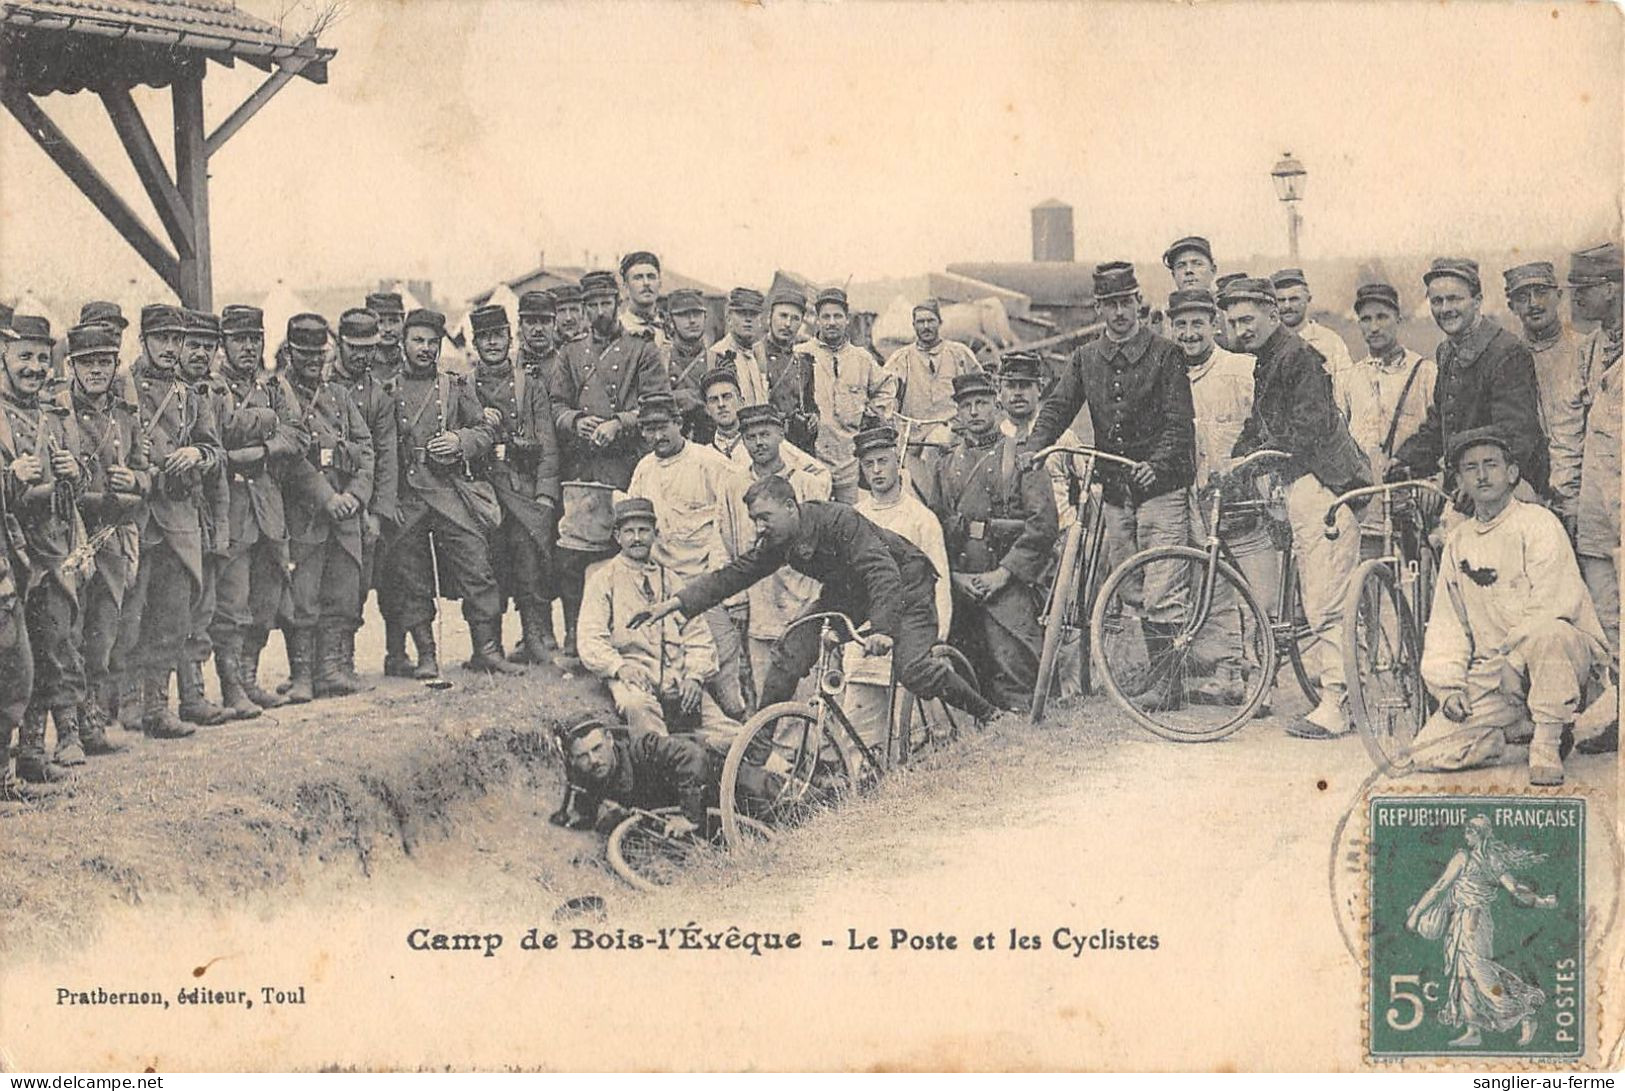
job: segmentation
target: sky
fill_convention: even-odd
[[[1306,164],[1305,258],[1532,248],[1557,254],[1620,230],[1622,15],[1611,4],[1430,2],[928,3],[769,1],[351,0],[323,42],[338,49],[325,87],[296,79],[210,162],[216,294],[289,285],[352,285],[384,277],[432,278],[438,295],[460,298],[548,261],[608,265],[624,250],[652,248],[673,268],[714,284],[765,283],[778,266],[824,281],[913,275],[957,261],[1028,259],[1031,205],[1055,197],[1074,205],[1079,257],[1151,260],[1177,235],[1205,233],[1222,255],[1284,253],[1286,221],[1267,172],[1286,150]],[[161,294],[157,280],[14,122],[0,116],[0,297],[26,290],[72,298]],[[54,94],[42,103],[150,223],[156,222],[97,98]],[[264,78],[255,68],[212,68],[204,86],[211,128]],[[168,92],[136,90],[162,147],[169,127]],[[289,0],[237,0],[245,9],[270,18]]]

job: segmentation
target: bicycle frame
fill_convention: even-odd
[[[846,642],[860,639],[856,628],[844,614],[825,612],[807,615],[792,622],[781,637],[781,642],[796,626],[817,620],[821,621],[820,640],[821,647],[817,670],[818,693],[810,700],[815,725],[821,738],[827,717],[832,713],[845,734],[878,777],[884,775],[885,769],[842,708],[839,699],[847,684],[841,649]],[[837,619],[846,626],[848,640],[842,640],[836,629]]]
[[[1441,488],[1427,480],[1406,480],[1362,488],[1343,495],[1329,508],[1325,518],[1327,538],[1336,539],[1336,516],[1339,509],[1362,497],[1373,496],[1380,498],[1382,517],[1382,540],[1387,550],[1379,559],[1392,568],[1397,583],[1420,633],[1427,610],[1431,609],[1432,573],[1422,570],[1421,557],[1425,551],[1432,557],[1434,550],[1427,521],[1417,505],[1419,492],[1433,492],[1448,504],[1452,498]],[[1402,492],[1411,492],[1411,510],[1415,513],[1416,555],[1407,557],[1402,539],[1404,529],[1395,518],[1395,495]],[[1437,556],[1432,567],[1436,572]]]

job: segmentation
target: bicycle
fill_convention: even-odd
[[[651,892],[669,885],[703,853],[719,851],[729,846],[722,834],[722,810],[708,806],[705,826],[699,836],[673,837],[666,833],[667,818],[681,813],[681,807],[671,806],[653,809],[633,808],[612,830],[606,842],[606,855],[614,872],[635,889]],[[772,839],[772,830],[764,824],[748,817],[739,817],[741,835],[756,843],[766,843]]]
[[[1429,491],[1448,504],[1452,498],[1438,486],[1425,480],[1406,480],[1359,489],[1339,497],[1326,514],[1327,539],[1337,538],[1336,516],[1339,508],[1362,497],[1381,496],[1383,555],[1363,562],[1355,571],[1343,617],[1343,657],[1350,712],[1365,747],[1378,768],[1389,775],[1402,775],[1412,768],[1411,744],[1434,707],[1421,675],[1422,632],[1432,600],[1438,560],[1431,537],[1432,528],[1420,494]]]
[[[758,710],[739,730],[728,749],[720,777],[719,800],[724,838],[730,846],[742,843],[747,818],[772,827],[799,824],[850,793],[881,779],[896,761],[905,762],[920,749],[958,736],[958,713],[938,701],[950,726],[945,738],[929,730],[924,746],[914,746],[912,721],[913,695],[900,704],[894,662],[890,677],[885,734],[879,745],[870,744],[840,702],[848,684],[844,647],[863,640],[857,626],[842,612],[815,612],[792,621],[781,640],[801,625],[820,623],[820,655],[813,673],[817,690],[811,698],[782,701]],[[961,653],[943,644],[932,651],[950,658],[952,667],[974,687],[979,686],[973,669]]]
[[[951,448],[953,442],[951,432],[948,441],[924,439],[914,442],[911,437],[915,429],[920,429],[924,435],[930,436],[938,427],[952,424],[956,418],[952,416],[937,418],[912,418],[894,410],[891,415],[891,420],[903,422],[899,432],[898,452],[901,466],[909,470],[909,483],[917,495],[923,499],[920,482],[916,480],[916,470],[923,471],[928,468],[926,456],[928,450],[935,451],[938,455]],[[910,447],[918,447],[918,452],[911,452]]]
[[[1103,656],[1105,689],[1134,722],[1162,738],[1180,742],[1211,742],[1232,734],[1257,713],[1272,692],[1283,662],[1290,662],[1298,684],[1312,704],[1319,701],[1319,685],[1304,666],[1303,649],[1313,637],[1302,609],[1301,592],[1290,534],[1273,510],[1275,502],[1260,496],[1238,499],[1233,495],[1254,469],[1292,457],[1286,452],[1264,448],[1240,460],[1217,487],[1205,491],[1209,514],[1203,546],[1175,545],[1155,547],[1135,553],[1110,573],[1095,602],[1089,629],[1097,646],[1110,634],[1120,637],[1112,655]],[[1143,658],[1128,638],[1129,620],[1142,614],[1136,595],[1152,565],[1182,565],[1185,571],[1172,582],[1189,588],[1189,613],[1176,623],[1168,645],[1143,640]],[[1226,520],[1252,517],[1268,520],[1280,559],[1280,577],[1273,609],[1265,610],[1220,531]],[[1188,702],[1183,689],[1185,677],[1239,662],[1243,690],[1233,701],[1221,697]],[[1140,699],[1169,679],[1180,687],[1173,708],[1155,708]]]

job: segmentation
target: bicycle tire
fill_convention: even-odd
[[[1081,521],[1075,521],[1067,530],[1061,557],[1042,617],[1044,635],[1029,722],[1039,723],[1044,715],[1052,689],[1069,617],[1075,622],[1077,599],[1075,589],[1079,580],[1080,560],[1083,529]]]
[[[1287,643],[1286,653],[1298,685],[1311,706],[1318,706],[1321,694],[1319,679],[1311,675],[1304,661],[1304,648],[1314,640],[1303,604],[1301,577],[1294,580],[1293,612],[1291,638]]]
[[[1250,614],[1252,620],[1236,619],[1243,641],[1250,630],[1258,645],[1253,656],[1254,669],[1248,674],[1242,699],[1238,705],[1191,705],[1181,709],[1161,711],[1144,708],[1127,692],[1117,672],[1128,667],[1119,656],[1102,656],[1103,678],[1107,692],[1137,725],[1162,738],[1181,743],[1210,742],[1227,737],[1248,722],[1271,689],[1275,651],[1269,617],[1244,577],[1223,560],[1217,562],[1216,577],[1229,585],[1240,608]],[[1138,572],[1150,564],[1184,561],[1205,571],[1210,559],[1205,551],[1188,546],[1159,546],[1135,553],[1110,573],[1097,597],[1090,620],[1091,636],[1095,645],[1103,647],[1105,618],[1121,587]],[[1215,722],[1202,723],[1191,709],[1214,709]],[[1170,659],[1167,669],[1182,677],[1186,667],[1176,659]],[[1185,649],[1173,649],[1170,656],[1187,657]],[[1148,664],[1153,677],[1163,669],[1157,664]]]
[[[1389,565],[1381,559],[1371,559],[1357,568],[1343,619],[1343,657],[1350,711],[1360,737],[1375,765],[1389,776],[1403,776],[1414,767],[1410,746],[1428,716],[1427,692],[1420,675],[1421,644],[1417,625]]]
[[[1091,622],[1095,602],[1104,583],[1105,570],[1105,525],[1096,517],[1091,523],[1092,531],[1088,548],[1084,555],[1077,597],[1076,617],[1083,620],[1079,625],[1078,690],[1080,697],[1085,699],[1094,693],[1093,662],[1097,649],[1093,636]],[[1106,648],[1098,647],[1098,655],[1105,655]]]
[[[937,743],[936,737],[927,729],[927,743],[915,748],[912,740],[915,709],[923,709],[927,703],[894,682],[895,690],[901,693],[901,700],[897,701],[893,728],[899,739],[895,757],[904,763],[914,754]],[[940,654],[951,661],[952,670],[966,681],[977,693],[981,693],[979,678],[968,657],[951,645],[940,644]],[[940,698],[933,700],[950,726],[948,742],[956,741],[960,733],[957,711]],[[972,723],[979,727],[981,722],[972,718]]]
[[[656,891],[670,884],[671,872],[684,866],[687,857],[701,846],[696,845],[678,846],[668,840],[662,831],[657,834],[648,828],[650,821],[646,815],[634,812],[617,824],[606,841],[606,858],[617,875],[635,889],[646,892]],[[748,817],[742,819],[742,831],[759,841],[772,840],[772,829]],[[709,835],[708,840],[712,846],[721,847],[720,831],[722,811],[716,807],[707,808],[708,826],[715,822],[716,832]],[[634,847],[640,837],[646,837],[654,853],[643,855]],[[673,806],[654,809],[652,813],[661,816],[679,813],[682,808]],[[651,866],[650,860],[656,854],[669,863],[669,867]],[[682,849],[680,853],[667,853],[662,850],[667,846]]]
[[[858,788],[847,754],[828,722],[818,720],[818,702],[792,701],[779,702],[758,711],[742,726],[728,749],[720,778],[719,801],[724,838],[729,846],[742,844],[744,818],[769,824],[792,824],[807,817],[807,813],[833,802],[841,793]],[[780,794],[768,805],[748,794],[744,800],[759,812],[753,815],[740,811],[739,777],[746,763],[746,752],[764,729],[773,726],[761,747],[773,753],[780,749],[774,739],[780,720],[804,720],[818,736],[810,760],[806,754],[807,737],[798,744],[795,764],[789,766],[790,777],[781,777]],[[751,764],[766,777],[768,761],[765,753]]]

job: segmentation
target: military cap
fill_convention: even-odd
[[[620,275],[625,278],[633,267],[642,264],[652,265],[658,273],[661,268],[658,256],[648,251],[634,251],[624,255],[619,264]]]
[[[437,331],[441,336],[445,336],[445,316],[440,312],[426,308],[417,308],[406,315],[403,328],[418,326],[426,327]]]
[[[676,314],[708,310],[700,291],[692,289],[679,289],[672,292],[669,297],[667,309],[670,314]]]
[[[1506,454],[1509,460],[1515,462],[1516,458],[1510,441],[1498,426],[1486,425],[1477,428],[1467,429],[1454,433],[1450,438],[1448,458],[1448,464],[1453,467],[1457,467],[1461,457],[1469,448],[1482,445],[1493,445],[1501,448]]]
[[[221,315],[221,325],[223,334],[263,333],[263,311],[259,308],[242,304],[232,304],[224,308]]]
[[[1379,303],[1387,306],[1399,313],[1400,309],[1399,295],[1396,288],[1386,283],[1369,283],[1357,287],[1353,310],[1357,316],[1360,312],[1362,307],[1370,303]]]
[[[756,313],[761,311],[765,303],[764,294],[752,288],[736,287],[729,292],[727,303],[727,309]]]
[[[183,333],[187,328],[186,316],[180,308],[165,304],[150,304],[143,307],[140,316],[140,330],[142,337],[154,333],[176,332]]]
[[[1229,282],[1222,290],[1218,300],[1219,307],[1227,307],[1236,302],[1251,302],[1275,304],[1277,299],[1273,285],[1269,279],[1241,276]]]
[[[1270,277],[1271,283],[1276,290],[1294,285],[1308,286],[1306,277],[1302,269],[1293,267],[1276,270]]]
[[[1221,294],[1227,286],[1239,280],[1248,278],[1249,274],[1242,272],[1235,272],[1218,276],[1215,281],[1216,294]]]
[[[325,349],[330,332],[326,319],[318,314],[306,312],[289,317],[286,330],[286,341],[291,347],[310,350]]]
[[[399,293],[391,292],[376,292],[367,294],[364,307],[379,316],[404,316],[405,312],[403,298]]]
[[[597,730],[609,730],[609,723],[598,713],[589,713],[572,720],[559,724],[555,730],[555,736],[564,750],[568,751],[569,744],[588,735]]]
[[[1162,256],[1163,264],[1171,270],[1176,259],[1183,251],[1194,250],[1204,255],[1211,264],[1215,260],[1211,245],[1206,238],[1199,236],[1188,236],[1177,240],[1169,246]]]
[[[185,314],[187,325],[187,333],[202,333],[218,339],[221,334],[221,321],[218,316],[210,312],[194,309],[186,309]]]
[[[804,292],[792,286],[784,286],[773,291],[768,298],[767,303],[769,308],[781,305],[791,305],[804,312],[807,307],[807,300]]]
[[[21,314],[14,314],[8,324],[6,339],[12,341],[23,340],[43,342],[49,345],[55,345],[55,338],[51,335],[49,320],[40,316]]]
[[[1103,300],[1133,295],[1140,290],[1132,263],[1121,261],[1113,261],[1096,265],[1093,274],[1093,290],[1096,300]]]
[[[365,308],[350,308],[341,314],[339,322],[339,338],[346,343],[355,346],[368,346],[380,344],[379,323],[377,314]]]
[[[1042,360],[1036,352],[1016,351],[1003,354],[998,374],[1002,381],[1041,383],[1044,377]]]
[[[509,328],[510,324],[506,310],[501,305],[488,304],[476,308],[469,316],[470,326],[474,337],[494,330]]]
[[[116,303],[105,301],[92,301],[84,304],[81,308],[78,321],[81,325],[86,323],[97,322],[111,324],[121,331],[128,327],[128,321],[123,315],[120,306]]]
[[[930,312],[941,318],[941,306],[939,301],[934,298],[929,298],[916,303],[911,309],[911,314],[922,310]]]
[[[1610,242],[1595,246],[1573,253],[1570,260],[1569,283],[1578,286],[1588,286],[1608,281],[1622,282],[1622,252],[1619,244]]]
[[[707,395],[712,386],[722,383],[730,384],[739,392],[742,388],[737,373],[732,367],[718,367],[707,372],[702,378],[700,386],[702,396]]]
[[[1557,289],[1559,285],[1555,269],[1551,262],[1539,261],[1520,264],[1503,271],[1505,293],[1509,299],[1517,291],[1524,288],[1537,286]]]
[[[783,415],[776,407],[769,403],[742,406],[738,411],[738,421],[742,430],[756,424],[769,424],[782,430],[786,427]]]
[[[849,311],[850,307],[846,293],[843,288],[829,287],[818,292],[815,301],[815,310],[820,308],[827,303],[839,304],[843,311]]]
[[[1204,289],[1180,289],[1169,294],[1166,313],[1170,318],[1185,311],[1192,310],[1200,310],[1210,314],[1217,314],[1217,305],[1212,294]]]
[[[663,420],[680,420],[680,413],[674,396],[665,392],[651,392],[639,396],[637,400],[638,422],[642,424]]]
[[[612,511],[613,524],[617,528],[625,522],[635,520],[645,520],[652,524],[657,522],[655,507],[651,499],[643,497],[631,497],[614,503]]]
[[[543,317],[552,318],[555,313],[555,302],[549,291],[533,290],[524,293],[519,297],[517,311],[519,317]]]
[[[0,302],[0,327],[7,327],[15,312],[14,309]]]
[[[896,429],[890,426],[884,425],[859,431],[855,435],[853,441],[854,457],[860,457],[871,451],[883,449],[896,451],[898,446],[899,435]]]
[[[111,328],[104,321],[82,322],[70,328],[67,335],[69,359],[98,354],[115,354],[119,351],[121,339],[119,331]]]
[[[592,271],[587,273],[580,278],[580,287],[583,299],[593,296],[607,294],[618,295],[618,287],[615,274],[605,271]]]
[[[991,378],[981,371],[975,371],[956,375],[952,382],[952,397],[956,402],[974,395],[996,396],[997,390]]]
[[[581,287],[577,284],[563,284],[547,290],[554,302],[555,306],[568,303],[581,303],[583,298]]]
[[[1429,269],[1422,277],[1424,285],[1430,285],[1433,280],[1447,276],[1461,279],[1469,283],[1475,295],[1481,292],[1481,282],[1478,263],[1471,259],[1447,257],[1441,257],[1433,260]]]

